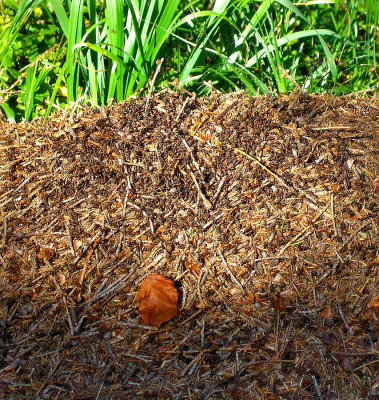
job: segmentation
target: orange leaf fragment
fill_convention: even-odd
[[[262,303],[264,299],[264,296],[260,293],[255,293],[254,296],[256,302],[258,303]]]
[[[333,314],[331,308],[328,306],[326,306],[321,309],[320,314],[323,318],[332,318]]]
[[[198,273],[200,272],[200,263],[195,263],[197,262],[192,263],[191,261],[187,260],[185,262],[186,269],[187,267],[190,271]]]
[[[143,282],[137,294],[136,298],[139,303],[139,313],[144,323],[150,324],[156,327],[160,327],[161,324],[177,316],[178,312],[178,293],[172,280],[162,275],[153,273],[147,276]]]
[[[371,298],[367,305],[368,308],[378,308],[379,306],[379,297],[375,296],[372,298]]]
[[[207,140],[207,136],[206,133],[202,132],[199,133],[199,137],[202,141],[206,141]]]
[[[82,241],[78,240],[79,239],[74,239],[72,245],[73,243],[73,247],[76,252],[82,245]]]
[[[256,297],[254,293],[250,292],[249,292],[247,296],[246,301],[248,303],[253,303],[256,299]]]
[[[37,255],[37,257],[41,260],[45,260],[49,261],[53,258],[55,253],[54,252],[52,249],[47,247],[48,248],[42,248]]]
[[[274,300],[273,303],[275,309],[280,312],[285,312],[287,307],[286,304],[285,298],[280,296],[281,295],[277,295],[273,300]]]

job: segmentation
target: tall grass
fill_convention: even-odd
[[[377,90],[377,49],[379,33],[379,2],[375,0],[317,0],[298,2],[287,0],[217,0],[211,1],[189,0],[4,0],[5,7],[0,8],[0,107],[10,120],[29,119],[39,114],[49,115],[54,108],[81,101],[103,106],[113,100],[120,101],[153,86],[157,90],[169,85],[175,79],[176,85],[184,86],[200,95],[208,92],[212,86],[224,92],[239,89],[247,89],[254,93],[286,93],[299,86],[311,92],[328,91],[335,93],[359,91],[369,89]],[[159,59],[164,59],[156,79],[152,80]]]

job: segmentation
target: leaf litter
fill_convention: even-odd
[[[139,290],[138,290],[136,298],[139,303],[139,314],[144,322],[159,328],[162,323],[168,321],[177,316],[178,312],[178,292],[174,285],[173,281],[159,274],[149,274],[143,282]]]
[[[0,392],[5,398],[78,399],[144,398],[169,399],[361,399],[379,397],[379,309],[378,305],[379,247],[379,100],[348,97],[337,98],[296,93],[278,98],[247,96],[243,93],[195,98],[179,92],[154,94],[148,100],[141,98],[97,110],[85,108],[73,116],[63,111],[43,124],[41,120],[15,125],[0,121],[0,174]],[[138,315],[137,291],[148,274],[161,274],[174,281],[179,293],[179,315],[157,328],[145,323]]]

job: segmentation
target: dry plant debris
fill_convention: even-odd
[[[379,252],[379,100],[344,97],[312,96],[302,93],[279,98],[215,94],[203,99],[168,92],[150,96],[148,104],[141,98],[98,110],[85,109],[73,116],[62,113],[48,120],[14,125],[1,121],[0,256],[0,388],[3,398],[78,399],[359,399],[379,399],[379,304],[378,300]],[[151,273],[170,277],[179,291],[179,316],[156,329],[140,321],[135,296],[143,280]]]
[[[137,300],[139,303],[139,314],[142,318],[143,322],[158,327],[163,323],[177,316],[178,312],[178,292],[172,280],[159,274],[149,274],[143,282],[137,294]]]

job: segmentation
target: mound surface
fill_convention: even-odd
[[[0,249],[0,389],[4,398],[89,399],[358,399],[379,399],[379,101],[294,94],[283,98],[214,95],[205,99],[190,98],[178,93],[162,93],[147,99],[137,99],[98,110],[84,109],[74,116],[62,113],[48,120],[14,125],[1,122]],[[143,279],[152,272],[172,278],[180,294],[179,316],[158,328],[142,325],[134,297]]]

